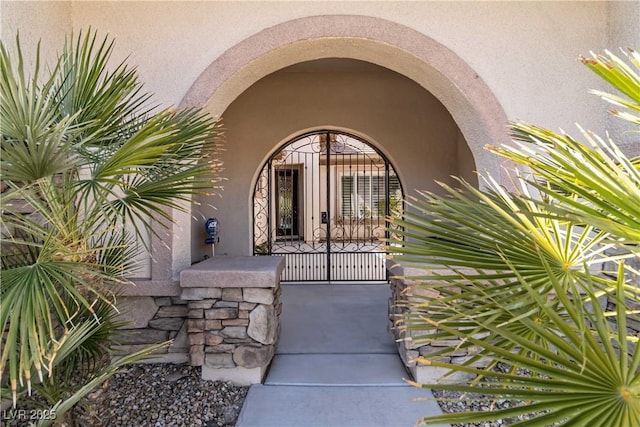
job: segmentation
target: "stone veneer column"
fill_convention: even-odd
[[[439,291],[412,286],[422,283],[428,283],[428,280],[415,280],[416,277],[424,276],[428,273],[422,269],[404,267],[392,260],[387,260],[387,267],[390,273],[392,294],[390,298],[389,311],[389,328],[397,344],[399,354],[407,369],[412,373],[414,380],[420,383],[432,383],[437,381],[449,371],[443,368],[423,365],[416,362],[417,357],[424,357],[428,359],[432,353],[444,347],[455,347],[459,344],[459,340],[439,340],[431,342],[414,340],[413,336],[425,336],[425,331],[409,331],[403,327],[403,320],[410,312],[409,302],[424,302],[424,298],[438,298]],[[439,360],[449,363],[461,364],[471,356],[467,350],[458,350],[446,357],[438,356]],[[467,378],[467,374],[458,373],[446,377],[449,381]],[[477,365],[481,367],[482,362]]]
[[[284,265],[284,258],[267,256],[251,257],[236,257],[221,256],[211,258],[182,271],[180,277],[181,299],[187,302],[188,311],[187,330],[190,347],[189,358],[191,366],[202,366],[202,379],[231,381],[237,384],[246,385],[260,383],[274,354],[279,332],[279,317],[281,312],[280,293],[280,278]]]

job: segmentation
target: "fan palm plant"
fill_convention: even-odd
[[[202,111],[161,109],[149,105],[150,95],[144,93],[135,71],[124,62],[112,67],[108,66],[114,46],[108,37],[100,39],[94,31],[67,39],[64,49],[53,66],[43,71],[38,50],[32,72],[28,77],[19,38],[13,56],[4,44],[0,44],[0,115],[2,192],[2,268],[0,324],[3,344],[0,361],[3,391],[8,384],[15,402],[19,391],[31,388],[32,377],[36,376],[39,382],[56,380],[56,372],[68,368],[72,361],[84,367],[90,366],[108,350],[111,333],[118,325],[113,320],[114,297],[136,267],[133,259],[140,242],[155,230],[150,227],[151,220],[170,225],[170,208],[182,209],[194,194],[217,191],[219,169],[216,154],[220,132],[219,124]]]
[[[429,388],[481,393],[495,398],[523,400],[528,404],[500,411],[442,415],[423,419],[423,423],[469,423],[525,415],[530,418],[518,425],[578,425],[631,426],[640,424],[640,359],[635,332],[627,329],[627,319],[637,320],[638,271],[632,267],[638,257],[640,220],[640,169],[637,161],[627,158],[610,139],[605,140],[583,130],[585,142],[525,123],[513,123],[514,147],[488,147],[490,151],[518,163],[527,174],[516,171],[513,177],[515,190],[508,192],[490,177],[485,178],[486,190],[478,190],[462,180],[458,190],[443,185],[446,197],[424,192],[408,203],[413,207],[391,222],[403,228],[404,242],[394,242],[399,263],[424,268],[423,282],[413,286],[437,292],[413,292],[397,327],[411,330],[415,346],[455,338],[461,345],[428,353],[417,362],[474,375],[469,383],[455,384],[448,380],[422,386]],[[615,111],[617,116],[636,124],[640,103],[640,77],[623,60],[610,53],[606,55],[581,60],[624,95],[597,94],[628,111]],[[463,365],[453,365],[443,358],[463,348],[473,355]],[[640,70],[639,56],[631,50],[626,57]],[[603,265],[616,265],[615,271],[603,271]]]

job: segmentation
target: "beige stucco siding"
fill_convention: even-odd
[[[470,65],[493,90],[510,118],[526,119],[545,126],[570,128],[575,121],[595,123],[602,120],[596,109],[598,102],[584,92],[597,81],[574,60],[580,54],[609,47],[608,14],[627,16],[634,10],[609,9],[606,2],[316,2],[223,2],[54,2],[25,3],[3,2],[2,34],[4,39],[18,28],[29,38],[60,39],[60,29],[93,27],[117,37],[119,55],[132,54],[131,61],[137,64],[143,80],[164,104],[179,104],[193,82],[211,61],[236,44],[265,28],[300,17],[329,14],[351,14],[377,17],[402,24],[428,35],[452,50]],[[572,99],[572,109],[564,105],[566,99]]]
[[[222,199],[212,200],[218,211],[203,209],[203,216],[219,216],[223,227],[220,253],[249,254],[251,243],[251,187],[261,163],[278,145],[302,130],[324,127],[342,128],[361,134],[382,149],[396,167],[407,191],[434,188],[433,179],[446,179],[451,174],[467,175],[478,165],[499,176],[499,164],[481,149],[485,143],[507,143],[506,119],[519,119],[576,134],[575,121],[601,134],[605,127],[624,129],[604,113],[608,107],[587,91],[604,85],[577,60],[578,55],[626,46],[640,47],[640,2],[571,2],[305,1],[233,1],[31,2],[3,0],[0,4],[2,41],[11,42],[18,30],[26,50],[34,49],[39,38],[46,58],[52,58],[61,47],[65,33],[91,27],[116,38],[115,62],[127,57],[160,105],[203,105],[215,115],[223,115],[228,129],[227,151],[223,154],[228,181]],[[192,222],[192,213],[174,213],[175,222],[169,250],[157,256],[160,281],[178,278],[179,271],[203,255],[201,221]],[[405,77],[392,78],[392,73],[370,73],[353,80],[353,76],[330,74],[316,76],[276,73],[280,68],[308,59],[337,57],[362,59],[389,67]],[[305,24],[316,25],[317,38],[297,39]],[[632,133],[624,135],[627,151],[640,152]],[[219,80],[215,74],[230,73]]]
[[[19,31],[20,40],[25,54],[28,67],[33,65],[31,60],[34,56],[37,43],[41,42],[41,51],[43,59],[49,62],[54,60],[62,48],[66,35],[74,28],[71,15],[72,7],[72,2],[19,2],[2,0],[0,4],[0,36],[3,42],[11,51],[14,47],[16,35]]]

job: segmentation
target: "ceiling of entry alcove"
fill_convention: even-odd
[[[300,62],[278,70],[260,79],[256,83],[269,79],[270,77],[296,74],[319,75],[331,75],[331,74],[357,77],[357,75],[383,78],[398,82],[404,81],[406,85],[412,86],[416,91],[416,96],[422,96],[424,100],[429,99],[436,103],[448,113],[448,109],[429,91],[413,80],[401,74],[390,69],[370,62],[349,58],[338,58],[330,57],[321,59]],[[379,85],[377,89],[383,89]]]

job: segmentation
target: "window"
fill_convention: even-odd
[[[386,215],[385,175],[381,174],[377,174],[355,173],[355,174],[341,176],[341,214],[344,219],[348,217],[362,219]],[[399,200],[400,190],[400,185],[397,176],[389,175],[389,198],[392,208],[395,201]]]

